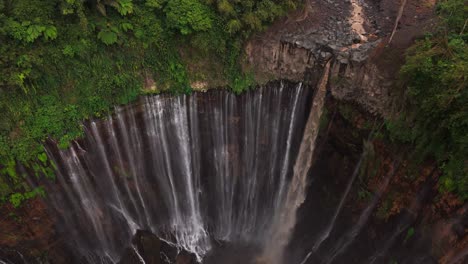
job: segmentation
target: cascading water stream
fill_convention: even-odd
[[[163,263],[187,263],[195,258],[206,264],[225,264],[344,263],[386,263],[398,256],[409,263],[430,263],[431,256],[425,253],[425,238],[418,235],[410,239],[404,232],[417,224],[419,214],[430,194],[437,176],[426,178],[427,182],[411,204],[392,220],[393,227],[377,238],[373,234],[380,231],[378,227],[367,227],[376,221],[372,214],[385,198],[387,187],[398,170],[395,162],[386,173],[386,177],[379,179],[379,189],[364,203],[354,183],[362,160],[338,148],[341,142],[329,141],[323,132],[319,138],[322,147],[315,149],[328,78],[328,63],[313,95],[309,86],[284,82],[277,82],[237,96],[221,89],[179,97],[166,95],[146,96],[134,104],[116,108],[113,114],[104,119],[84,123],[86,136],[72,143],[68,149],[59,149],[52,140],[47,144],[46,149],[50,159],[57,167],[56,181],[41,182],[47,189],[46,201],[57,217],[56,224],[61,238],[66,238],[69,245],[66,255],[72,263],[132,264],[137,263],[153,263],[154,259]],[[43,263],[25,258],[18,250],[0,249],[0,263]],[[452,263],[466,258],[466,251],[461,250],[453,252]],[[326,132],[336,141],[337,128],[330,123]],[[40,179],[29,176],[28,180],[33,187]],[[351,206],[359,201],[362,211],[357,211]],[[360,148],[358,144],[351,154],[358,154]],[[22,175],[27,174],[27,169],[20,165]]]
[[[135,105],[115,108],[115,114],[104,120],[94,120],[85,125],[86,138],[71,144],[70,148],[61,151],[53,144],[46,150],[58,168],[57,183],[49,183],[49,203],[59,216],[62,230],[68,233],[69,241],[78,256],[89,262],[115,263],[119,261],[123,248],[130,246],[130,240],[137,230],[148,230],[186,250],[195,253],[199,261],[212,247],[212,240],[251,244],[261,248],[270,240],[271,234],[278,234],[279,223],[274,219],[280,215],[282,223],[290,230],[294,226],[295,212],[305,197],[306,175],[309,167],[326,89],[328,67],[316,94],[303,142],[299,141],[307,112],[306,106],[310,92],[305,86],[282,83],[277,87],[265,87],[239,96],[223,91],[212,91],[205,94],[196,93],[190,96],[145,96]],[[301,149],[293,171],[293,164],[300,145]],[[280,244],[285,247],[287,238]],[[313,146],[302,147],[306,143]]]
[[[308,172],[312,164],[312,160],[315,147],[315,143],[319,130],[320,120],[324,105],[327,88],[330,65],[329,61],[325,67],[321,80],[318,84],[304,132],[298,155],[294,164],[293,177],[287,189],[286,199],[281,204],[281,209],[277,211],[271,230],[272,234],[263,256],[269,263],[282,263],[284,255],[284,251],[291,238],[291,234],[296,223],[296,212],[305,200],[307,185],[307,178]]]
[[[406,212],[400,215],[399,220],[397,225],[390,236],[385,239],[385,242],[382,247],[376,250],[366,263],[370,264],[381,263],[381,258],[385,257],[387,253],[390,249],[396,242],[398,237],[402,235],[416,220],[418,213],[423,206],[424,202],[428,197],[431,193],[431,189],[433,188],[437,181],[438,180],[431,177],[435,170],[433,170],[428,178],[423,184],[422,188],[418,192],[409,205]]]
[[[331,264],[335,258],[346,250],[354,240],[363,228],[367,222],[371,214],[377,205],[391,180],[398,170],[400,162],[395,166],[396,162],[394,162],[391,172],[389,172],[383,183],[374,195],[373,199],[360,215],[358,220],[351,230],[350,230],[337,241],[334,246],[329,255],[325,259],[325,264]]]
[[[358,174],[362,161],[364,154],[362,154],[360,159],[354,170],[353,174],[348,184],[347,185],[345,192],[343,194],[339,204],[335,211],[331,220],[329,224],[325,230],[319,235],[313,246],[311,251],[309,252],[301,263],[301,264],[305,264],[311,255],[319,249],[321,244],[328,238],[335,224],[337,218],[341,211],[345,201]]]

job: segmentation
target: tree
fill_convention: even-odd
[[[468,47],[467,43],[468,35],[463,31],[468,15],[468,7],[463,4],[464,0],[447,0],[440,3],[438,10],[442,22],[440,30],[422,40],[418,41],[408,52],[406,63],[401,70],[401,75],[408,88],[407,93],[406,130],[396,131],[401,128],[393,129],[401,138],[413,142],[416,146],[416,151],[419,157],[424,158],[429,156],[436,159],[444,172],[441,182],[442,189],[456,192],[464,199],[468,199],[468,108]]]

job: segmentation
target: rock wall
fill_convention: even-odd
[[[395,84],[395,76],[403,61],[404,50],[412,43],[414,39],[424,33],[432,21],[435,0],[419,0],[409,1],[403,8],[403,14],[400,20],[396,21],[398,12],[401,8],[399,1],[375,0],[305,0],[304,7],[282,20],[277,22],[265,32],[251,40],[246,47],[247,60],[246,67],[253,70],[257,79],[260,83],[273,79],[287,79],[295,81],[306,80],[314,68],[323,66],[325,61],[332,60],[330,83],[330,89],[333,96],[338,99],[355,102],[371,113],[385,116],[390,108],[392,97],[392,88]],[[397,29],[391,43],[387,42],[396,23]]]

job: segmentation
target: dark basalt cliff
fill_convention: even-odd
[[[345,1],[331,0],[307,0],[304,9],[297,11],[281,21],[277,22],[262,34],[252,39],[246,47],[248,58],[247,68],[253,69],[259,82],[274,79],[288,79],[298,81],[306,80],[314,70],[328,60],[333,62],[330,80],[330,91],[336,99],[355,102],[369,112],[384,116],[389,112],[398,69],[402,65],[405,49],[411,45],[415,39],[431,29],[434,18],[435,1],[419,0],[406,3],[402,17],[397,21],[398,13],[401,7],[399,1],[379,0],[371,1],[349,0]],[[390,43],[395,23],[398,25]]]
[[[286,79],[301,81],[315,80],[328,59],[332,62],[329,84],[330,96],[326,104],[327,110],[328,128],[322,130],[319,140],[323,140],[322,150],[326,153],[315,155],[318,159],[312,173],[332,174],[336,185],[345,184],[352,172],[339,172],[337,167],[347,168],[346,162],[356,163],[363,141],[367,141],[372,125],[382,118],[391,116],[395,102],[401,100],[397,73],[404,62],[405,52],[416,39],[433,30],[437,19],[434,12],[436,1],[430,0],[402,1],[380,0],[348,0],[344,1],[330,0],[307,0],[304,8],[277,22],[266,31],[252,39],[246,47],[247,59],[244,67],[254,71],[258,82],[274,79]],[[467,206],[453,195],[439,193],[437,180],[440,175],[433,162],[428,161],[414,170],[412,162],[401,158],[401,153],[409,149],[404,146],[394,146],[380,139],[374,139],[369,142],[378,164],[377,171],[363,173],[363,178],[347,205],[351,218],[360,219],[356,212],[368,208],[362,199],[369,191],[378,197],[367,231],[361,235],[364,252],[373,243],[378,244],[380,239],[384,240],[395,239],[389,248],[394,248],[395,260],[402,256],[415,256],[408,263],[464,263],[468,257],[468,241],[467,237],[468,213]],[[405,226],[397,239],[387,232],[390,226],[401,228]],[[313,216],[300,222],[298,228],[317,224]],[[348,256],[347,263],[360,263]],[[307,215],[306,205],[301,212]],[[320,258],[311,261],[320,264]],[[314,199],[310,192],[307,200]],[[411,239],[412,247],[406,241]],[[346,159],[354,157],[352,162]],[[347,259],[342,257],[343,264]],[[316,211],[308,213],[316,215]],[[356,257],[361,253],[355,252]]]

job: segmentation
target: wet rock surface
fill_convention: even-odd
[[[405,162],[399,167],[395,161],[400,153],[392,152],[388,146],[376,139],[372,144],[376,155],[381,160],[376,169],[368,170],[371,174],[358,175],[347,198],[343,196],[364,147],[363,143],[371,127],[363,112],[346,108],[330,96],[327,102],[327,121],[318,137],[314,163],[309,173],[309,184],[307,198],[298,213],[298,222],[294,230],[293,240],[287,248],[284,263],[301,263],[330,225],[341,199],[345,204],[337,215],[336,221],[327,237],[304,264],[323,263],[410,263],[466,263],[468,239],[466,232],[468,224],[468,207],[449,197],[436,197],[437,189],[432,167],[424,168],[412,179],[398,168],[405,168]],[[146,231],[137,231],[133,237],[131,245],[127,247],[119,258],[121,263],[196,264],[194,256]],[[17,243],[15,248],[0,247],[0,259],[8,264],[39,263],[88,263],[78,257],[58,251],[59,246],[64,244],[71,235],[69,231],[54,240],[48,240],[44,235],[34,238],[40,242],[50,245],[46,258],[42,259],[28,255],[33,246],[24,240]],[[206,264],[272,264],[260,257],[263,250],[251,244],[235,244],[222,241],[214,241],[213,246],[202,262]],[[47,215],[35,215],[30,217],[31,221],[38,217],[43,220],[47,219]],[[204,100],[213,100],[214,97],[208,97]],[[5,241],[5,236],[0,236],[0,240]],[[116,233],[123,232],[120,228]],[[104,263],[97,261],[90,263]]]
[[[401,154],[377,139],[370,143],[376,156],[379,160],[377,169],[370,170],[364,165],[345,202],[324,242],[314,249],[324,232],[329,227],[338,204],[343,198],[343,194],[361,154],[367,143],[363,143],[368,137],[369,127],[363,119],[366,111],[346,110],[344,103],[330,97],[327,105],[329,122],[326,129],[322,129],[318,139],[314,164],[310,171],[309,191],[305,202],[298,211],[299,221],[295,229],[294,238],[287,250],[289,263],[313,264],[318,263],[425,263],[464,263],[468,260],[467,241],[467,205],[438,192],[437,185],[438,173],[431,164],[424,165],[410,176],[406,170],[408,165],[407,161],[399,161]],[[305,257],[310,253],[309,259]]]
[[[119,264],[133,264],[137,263],[156,264],[193,264],[197,263],[196,259],[194,255],[184,250],[181,250],[174,245],[164,241],[150,232],[146,231],[138,230],[133,239],[130,247],[126,249],[121,260],[120,260]]]
[[[208,254],[203,261],[203,264],[219,264],[221,259],[224,264],[236,264],[240,263],[245,264],[262,264],[261,260],[259,256],[262,252],[260,248],[253,245],[245,244],[235,244],[227,242],[218,241],[211,253]]]
[[[384,115],[388,108],[392,95],[396,72],[404,50],[431,20],[431,11],[435,1],[409,1],[406,10],[397,26],[397,32],[391,45],[387,46],[387,40],[392,31],[399,7],[399,1],[385,0],[334,0],[308,1],[304,9],[277,23],[263,34],[251,41],[247,48],[250,63],[254,68],[258,78],[301,80],[329,60],[333,61],[331,70],[330,89],[334,98],[355,103],[368,112]],[[392,205],[401,205],[388,208],[384,207],[393,194],[390,190],[382,197],[364,230],[357,238],[358,243],[348,253],[336,256],[337,263],[359,263],[372,261],[365,256],[372,250],[386,250],[390,238],[394,257],[405,259],[406,263],[464,263],[467,259],[468,240],[467,235],[468,217],[466,205],[455,204],[447,210],[439,208],[453,203],[442,198],[432,204],[422,204],[416,213],[411,207],[411,200],[406,200],[417,196],[420,183],[400,184],[402,176],[396,175],[391,184],[392,189],[404,189],[407,194],[400,203],[394,198]],[[322,135],[319,148],[322,152],[312,171],[310,192],[304,205],[301,209],[301,220],[296,229],[295,239],[289,248],[291,263],[299,263],[312,245],[317,234],[326,227],[359,155],[364,136],[354,136],[353,128],[358,122],[349,122],[341,118],[335,118],[329,135]],[[31,223],[16,224],[5,217],[0,228],[2,232],[19,235],[19,231],[31,234],[30,239],[15,240],[10,236],[0,235],[0,258],[7,263],[40,263],[40,252],[31,253],[30,248],[38,248],[48,252],[51,263],[79,263],[59,247],[67,237],[54,237],[48,223],[50,215],[27,217]],[[139,230],[132,241],[132,246],[125,250],[120,263],[166,263],[189,264],[196,263],[194,256],[163,241],[153,234]],[[334,243],[342,237],[343,231],[352,228],[365,206],[360,196],[363,189],[362,184],[356,185],[337,220],[337,229],[330,234],[330,238],[307,264],[330,260],[334,249]],[[226,263],[263,263],[255,257],[259,251],[253,247],[243,247],[222,243],[204,260],[209,264],[216,263],[220,259],[226,259]],[[356,3],[360,4],[362,17],[353,17]],[[379,215],[385,208],[389,216],[382,221]],[[378,263],[389,263],[393,258],[372,260]],[[384,173],[375,178],[379,184],[386,175]],[[355,21],[362,22],[362,28],[353,27]],[[391,166],[387,164],[381,170],[388,171]],[[409,236],[411,228],[415,228],[413,234]],[[389,155],[380,153],[386,160]],[[323,203],[313,203],[320,199]],[[393,238],[396,229],[399,233]]]

